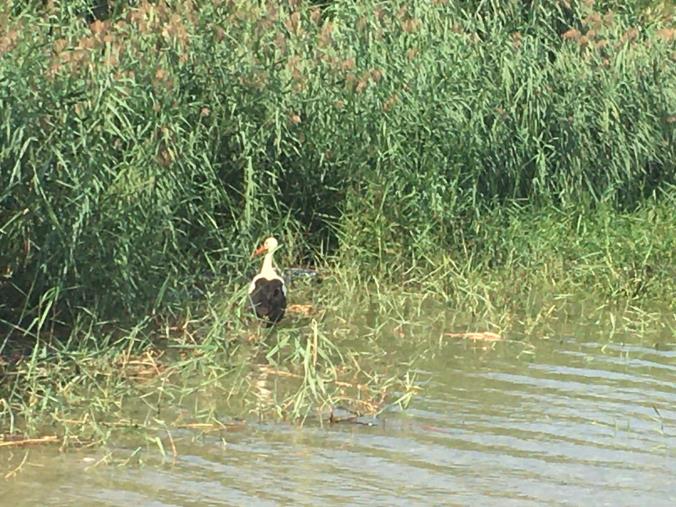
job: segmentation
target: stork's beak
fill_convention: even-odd
[[[267,250],[268,249],[264,246],[266,245],[262,245],[259,247],[252,253],[252,257],[259,255]]]

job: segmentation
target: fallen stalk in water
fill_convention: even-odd
[[[59,437],[55,435],[31,438],[9,436],[5,435],[0,442],[0,448],[15,447],[20,447],[44,444],[61,443]]]

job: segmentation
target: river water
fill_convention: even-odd
[[[191,430],[177,430],[174,435],[177,454],[175,459],[147,456],[142,464],[96,464],[102,457],[102,450],[77,449],[62,453],[48,446],[0,452],[3,464],[25,458],[25,464],[15,476],[0,481],[1,505],[141,505],[145,506],[202,505],[556,505],[648,505],[652,507],[676,505],[676,344],[672,335],[649,341],[615,336],[612,341],[586,337],[582,330],[579,336],[562,336],[519,342],[480,343],[448,338],[418,358],[414,366],[424,387],[406,410],[388,410],[371,424],[297,425],[250,422],[224,436],[195,437]]]

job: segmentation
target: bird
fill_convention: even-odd
[[[286,293],[286,286],[284,280],[273,266],[273,255],[278,246],[278,241],[273,237],[268,237],[260,247],[254,251],[253,256],[265,253],[263,263],[260,271],[251,281],[248,292],[251,304],[258,318],[266,321],[267,326],[272,326],[281,320],[285,314],[287,302]]]

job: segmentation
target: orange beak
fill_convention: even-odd
[[[252,257],[259,255],[267,250],[268,249],[264,246],[266,245],[262,245],[259,247],[253,252]]]

